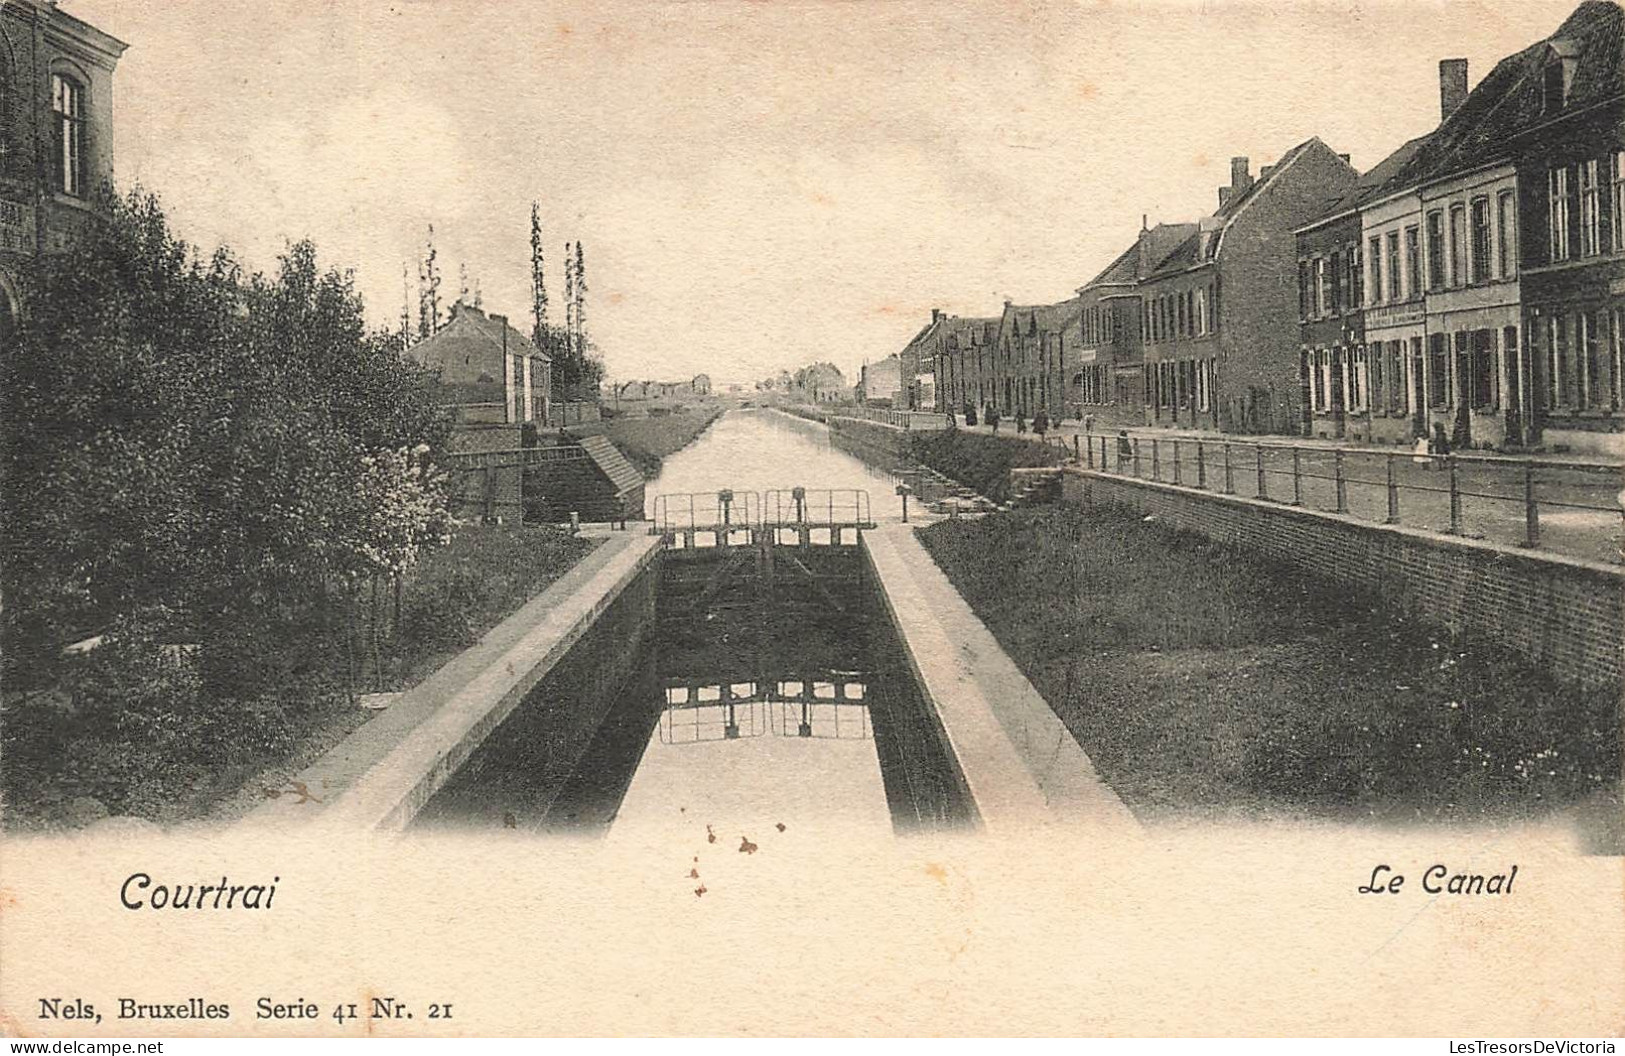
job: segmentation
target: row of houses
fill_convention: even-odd
[[[1248,158],[1236,157],[1212,211],[1189,222],[1148,224],[1107,267],[1063,302],[1045,305],[1006,304],[997,316],[961,317],[938,311],[896,357],[899,399],[924,407],[923,389],[903,379],[927,376],[939,409],[996,408],[1005,415],[1093,416],[1104,424],[1309,435],[1401,443],[1442,428],[1461,444],[1625,452],[1625,75],[1621,66],[1622,12],[1611,0],[1587,0],[1550,36],[1504,59],[1471,91],[1466,60],[1440,62],[1440,123],[1362,174],[1322,140],[1311,137],[1253,175]]]
[[[614,387],[613,394],[616,400],[645,400],[691,396],[706,396],[712,393],[712,383],[709,375],[701,373],[686,381],[627,381]]]

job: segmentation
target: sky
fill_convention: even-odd
[[[458,0],[61,0],[61,7],[130,43],[115,78],[116,179],[158,192],[182,237],[207,248],[228,244],[253,268],[270,268],[287,241],[310,236],[325,263],[353,270],[373,322],[392,325],[401,314],[403,265],[415,280],[429,225],[452,298],[464,266],[487,308],[529,325],[529,206],[539,203],[547,247],[549,296],[561,307],[563,243],[583,242],[588,278],[588,325],[612,379],[748,381],[824,359],[848,372],[900,349],[938,308],[960,315],[997,315],[1004,300],[1047,304],[1070,296],[1132,242],[1142,221],[1188,222],[1214,210],[1233,155],[1249,156],[1253,172],[1314,135],[1364,169],[1438,122],[1438,59],[1465,56],[1473,85],[1501,58],[1552,32],[1578,1],[1088,0],[1073,3],[741,2],[544,4]]]

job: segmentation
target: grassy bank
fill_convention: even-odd
[[[1381,611],[1374,599],[1262,562],[1242,552],[1113,510],[1052,507],[972,521],[943,522],[920,533],[930,552],[1090,755],[1105,780],[1142,816],[1190,812],[1422,818],[1530,815],[1585,799],[1617,783],[1620,736],[1617,692],[1567,690],[1495,646],[1455,638]]]
[[[993,436],[954,430],[912,432],[908,434],[908,450],[910,459],[936,470],[996,502],[1003,502],[1009,491],[1009,472],[1012,468],[1052,466],[1060,463],[1062,453],[1039,442],[1013,436]]]
[[[449,545],[427,555],[401,589],[399,621],[395,620],[393,591],[382,591],[375,607],[370,590],[341,602],[340,621],[355,634],[335,637],[313,632],[295,648],[298,656],[277,684],[262,686],[251,699],[225,699],[208,688],[193,666],[168,663],[154,643],[132,635],[116,638],[70,667],[60,685],[44,692],[5,697],[3,788],[7,829],[76,827],[110,815],[131,815],[166,824],[211,815],[225,799],[256,800],[267,791],[243,787],[268,772],[291,773],[314,759],[374,714],[357,706],[352,694],[406,688],[435,670],[576,564],[595,545],[554,528],[469,525],[457,530]],[[374,613],[382,624],[374,650],[371,631]]]
[[[569,429],[575,435],[604,434],[648,480],[658,474],[664,458],[685,447],[703,432],[723,411],[717,407],[681,409],[670,414],[638,418],[614,417],[587,427]]]

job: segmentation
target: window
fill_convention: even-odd
[[[1610,247],[1615,252],[1625,250],[1625,151],[1615,151],[1612,156],[1611,231],[1612,235]]]
[[[1208,332],[1217,333],[1217,302],[1215,286],[1210,282],[1207,289]]]
[[[1349,411],[1362,414],[1367,408],[1369,389],[1369,380],[1366,350],[1362,348],[1350,350],[1351,360],[1349,386],[1351,395]]]
[[[1371,295],[1371,303],[1380,303],[1383,288],[1382,279],[1382,242],[1380,236],[1372,236],[1369,240],[1368,263],[1370,272],[1368,289]]]
[[[1498,275],[1502,278],[1509,278],[1515,275],[1517,266],[1515,196],[1512,191],[1504,191],[1499,194],[1497,204],[1497,239]]]
[[[1480,330],[1464,336],[1471,342],[1469,364],[1471,374],[1468,395],[1474,409],[1489,409],[1494,407],[1495,400],[1494,331]]]
[[[1333,314],[1339,313],[1343,310],[1342,257],[1341,252],[1334,250],[1330,258],[1329,272],[1330,276],[1330,308]]]
[[[1363,265],[1360,259],[1358,248],[1358,241],[1349,245],[1347,263],[1350,279],[1350,303],[1355,306],[1364,304],[1363,295]]]
[[[1579,167],[1581,256],[1596,256],[1600,251],[1600,207],[1599,162],[1593,159],[1581,163]]]
[[[1552,113],[1562,108],[1565,102],[1567,83],[1563,60],[1549,61],[1543,72],[1543,105],[1545,113]]]
[[[1406,292],[1409,297],[1414,298],[1420,296],[1422,287],[1420,267],[1419,230],[1415,225],[1406,228],[1404,233]]]
[[[77,82],[62,74],[54,74],[52,78],[56,141],[53,160],[54,189],[77,197],[84,193],[84,108],[83,89]]]
[[[1313,313],[1317,318],[1326,314],[1327,306],[1326,273],[1326,260],[1322,257],[1316,257],[1314,263]]]
[[[1565,260],[1569,258],[1569,216],[1567,167],[1559,166],[1550,169],[1548,173],[1548,203],[1549,259],[1553,262]]]
[[[1391,302],[1398,302],[1402,300],[1402,276],[1399,251],[1400,234],[1397,230],[1387,234],[1388,285],[1388,297]]]
[[[1614,308],[1611,312],[1611,325],[1610,329],[1611,341],[1609,361],[1610,367],[1610,390],[1611,406],[1617,410],[1625,396],[1625,385],[1622,385],[1622,370],[1625,370],[1625,308]],[[1512,328],[1507,329],[1512,333]]]
[[[1374,342],[1361,354],[1368,357],[1370,376],[1370,404],[1372,410],[1380,410],[1383,405],[1384,384],[1387,379],[1385,375],[1384,345],[1380,342]]]
[[[1299,307],[1300,319],[1307,319],[1310,315],[1308,298],[1309,280],[1309,261],[1300,259],[1298,267],[1299,301]]]
[[[1561,316],[1550,316],[1547,321],[1547,374],[1548,390],[1547,394],[1548,408],[1566,407],[1570,402],[1570,389],[1569,366],[1565,319]]]
[[[1407,383],[1403,372],[1404,368],[1403,344],[1399,341],[1388,342],[1388,408],[1391,414],[1400,414],[1408,409]]]
[[[1487,281],[1490,277],[1490,243],[1491,237],[1489,201],[1487,197],[1474,198],[1471,204],[1471,238],[1470,281],[1476,284]]]
[[[1206,288],[1198,288],[1195,292],[1195,310],[1198,336],[1208,334]]]
[[[1598,333],[1599,314],[1595,312],[1581,312],[1577,317],[1577,342],[1580,355],[1580,406],[1584,409],[1597,409],[1606,405]]]
[[[1466,226],[1465,209],[1461,204],[1451,206],[1450,212],[1449,251],[1450,284],[1456,287],[1464,285],[1466,276],[1465,245]]]
[[[1445,272],[1443,234],[1443,215],[1441,211],[1436,210],[1428,213],[1427,222],[1428,289],[1435,290],[1443,288],[1445,281]]]
[[[1445,334],[1436,333],[1428,335],[1429,347],[1427,387],[1428,406],[1435,408],[1443,408],[1447,405],[1449,358]]]

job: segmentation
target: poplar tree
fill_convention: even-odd
[[[575,277],[571,262],[571,244],[567,241],[564,252],[566,293],[566,317],[563,348],[558,363],[558,381],[562,392],[573,382],[573,368],[576,300],[574,290]]]
[[[586,341],[585,310],[585,297],[587,290],[585,275],[582,243],[578,240],[575,245],[574,276],[575,322],[577,337],[578,360],[585,358]]]
[[[420,336],[429,337],[437,333],[440,325],[440,304],[439,289],[441,281],[437,264],[437,255],[433,240],[434,232],[431,223],[428,227],[428,237],[426,257],[424,262],[423,275],[424,300],[420,324]]]
[[[533,321],[532,342],[539,349],[548,354],[552,353],[547,324],[548,297],[545,286],[544,249],[538,203],[533,201],[531,212],[531,273]]]
[[[410,350],[412,342],[410,307],[410,292],[409,277],[407,265],[403,262],[402,274],[403,284],[403,299],[400,320],[400,334],[403,353]]]

